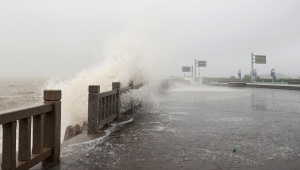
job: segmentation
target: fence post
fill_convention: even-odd
[[[131,100],[131,111],[133,115],[134,113],[134,107],[132,94],[130,98]],[[134,83],[135,82],[131,81],[131,89],[134,90]],[[132,92],[133,92],[133,91],[132,90]]]
[[[143,97],[142,95],[140,106],[140,108],[143,108]],[[143,87],[143,83],[142,82],[140,88],[142,88]],[[169,88],[169,83],[168,86]]]
[[[21,161],[27,161],[31,159],[31,117],[27,117],[29,118],[21,119],[19,121],[19,147],[18,160]]]
[[[45,122],[44,129],[45,127],[44,134],[44,148],[52,148],[53,153],[51,157],[48,158],[43,161],[43,164],[50,162],[58,162],[60,157],[60,147],[61,127],[61,90],[44,90],[44,103],[52,103],[53,105],[53,109],[52,111],[45,114],[45,119],[44,124]]]
[[[45,114],[41,114],[39,115],[33,116],[33,141],[32,153],[35,154],[41,154],[43,151],[44,146],[45,128]]]
[[[119,123],[120,119],[119,119],[120,117],[120,110],[121,106],[120,103],[121,105],[120,98],[120,89],[121,83],[119,82],[112,82],[112,90],[117,90],[115,105],[116,108],[115,108],[117,112],[117,120]]]
[[[99,99],[100,85],[91,85],[89,86],[88,103],[88,134],[93,134],[98,132],[99,130],[100,113],[99,115],[100,102]]]
[[[16,167],[16,126],[17,122],[15,121],[14,121],[2,125],[3,129],[3,138],[2,162],[2,169],[12,169]]]

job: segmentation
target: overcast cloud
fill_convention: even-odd
[[[181,67],[193,65],[195,59],[208,61],[207,68],[201,68],[201,75],[205,77],[210,76],[216,77],[237,76],[237,70],[242,69],[242,75],[250,72],[250,53],[267,55],[267,64],[263,65],[254,64],[259,74],[268,73],[274,67],[277,73],[294,74],[300,75],[300,0],[242,0],[168,1],[143,1],[139,0],[133,1],[107,1],[30,1],[0,1],[0,77],[19,76],[59,76],[64,75],[71,76],[104,60],[102,49],[110,38],[121,34],[130,22],[149,23],[153,28],[159,49],[167,57],[162,59],[164,68],[160,68],[162,75],[175,76],[182,76]],[[161,63],[156,67],[162,67]]]

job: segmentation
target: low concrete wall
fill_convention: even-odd
[[[226,81],[224,80],[222,81],[218,81],[218,83],[227,83],[238,82],[242,82],[237,80],[228,81],[230,80]]]
[[[210,83],[209,86],[224,86],[228,87],[228,83]]]
[[[300,85],[287,85],[271,84],[260,84],[248,83],[244,83],[245,86],[242,85],[237,83],[211,83],[208,85],[213,86],[218,86],[235,87],[245,87],[262,88],[277,89],[294,90],[299,90],[300,92]],[[240,85],[242,86],[237,86]]]
[[[298,85],[299,86],[295,85],[281,85],[265,84],[257,84],[247,83],[247,86],[246,87],[262,88],[278,89],[293,90],[300,90],[300,86]]]
[[[300,82],[288,82],[288,84],[299,84],[300,86]]]
[[[185,77],[186,82],[187,81],[190,81],[190,84],[195,85],[202,85],[202,77]]]
[[[170,85],[176,84],[181,85],[190,85],[190,81],[186,80],[176,79],[172,79],[174,80],[170,80],[168,81]]]
[[[229,85],[227,86],[232,87],[246,87],[246,83],[244,82],[231,82],[227,84]]]

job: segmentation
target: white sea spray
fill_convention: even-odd
[[[153,41],[151,31],[148,30],[149,25],[141,24],[134,25],[124,31],[124,33],[110,39],[104,48],[103,51],[105,58],[104,62],[82,71],[72,78],[67,80],[52,79],[47,82],[44,89],[60,89],[62,92],[62,132],[67,125],[81,124],[87,120],[88,116],[88,85],[100,85],[100,92],[108,91],[112,89],[112,82],[121,82],[121,87],[126,87],[131,80],[136,84],[142,83],[145,85],[140,89],[130,91],[121,95],[122,109],[128,107],[132,100],[134,103],[147,102],[152,102],[156,103],[160,100],[156,97],[157,93],[152,90],[156,90],[155,83],[161,78],[149,64],[155,63],[157,68],[160,65],[154,62],[157,58],[161,58],[157,52],[153,52]]]

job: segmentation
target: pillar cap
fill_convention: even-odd
[[[100,91],[100,85],[89,85],[89,87],[88,92],[91,93],[99,93]]]
[[[61,90],[44,90],[44,100],[47,101],[59,101],[61,100],[61,96],[62,94]]]
[[[112,82],[112,89],[116,89],[121,87],[121,83],[119,82]]]

